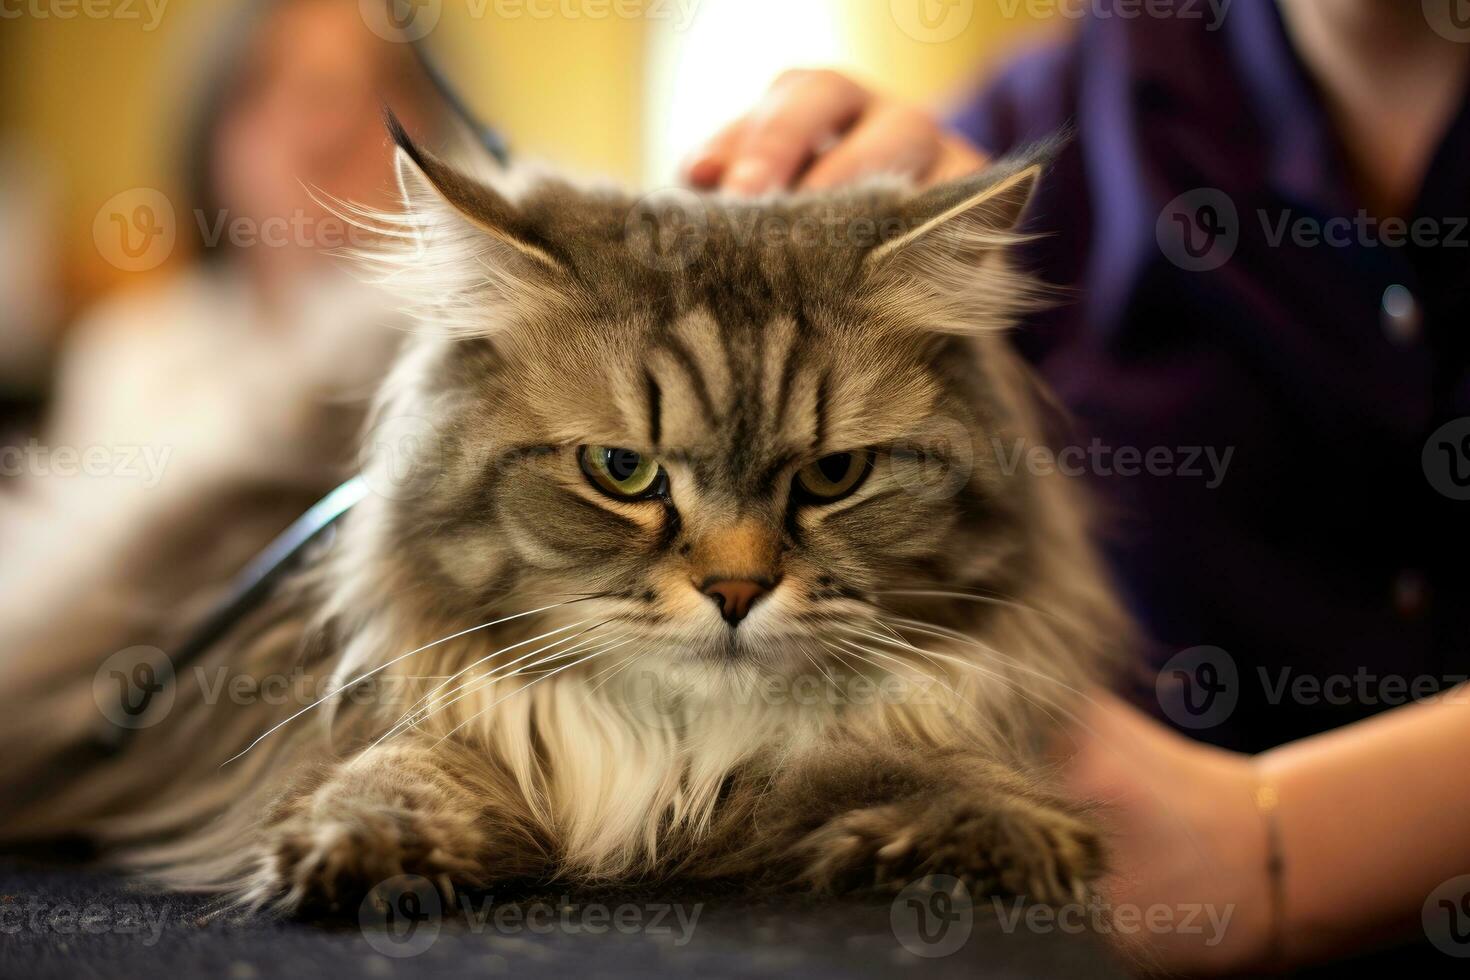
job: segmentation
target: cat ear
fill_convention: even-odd
[[[877,266],[898,255],[907,254],[912,258],[977,259],[988,251],[1014,243],[1016,229],[1041,175],[1041,164],[1033,163],[1013,173],[997,176],[989,172],[939,185],[917,196],[903,207],[901,215],[908,230],[878,246],[867,258],[870,265]]]
[[[1043,161],[1033,154],[1016,161],[1002,163],[984,172],[936,186],[913,197],[897,209],[897,233],[874,248],[863,261],[882,295],[915,309],[933,330],[962,333],[1010,325],[1018,315],[1038,306],[1043,292],[1034,280],[1018,272],[1008,260],[1008,251],[1031,237],[1018,230],[1043,171]]]
[[[567,268],[509,199],[487,184],[466,175],[417,145],[390,112],[385,120],[396,147],[396,170],[411,240],[410,254],[398,254],[393,285],[418,294],[408,297],[420,311],[420,318],[453,333],[480,334],[497,327],[506,308],[542,304],[566,295]]]

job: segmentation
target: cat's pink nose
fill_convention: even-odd
[[[700,588],[703,593],[707,595],[719,605],[723,618],[732,627],[737,626],[748,614],[755,602],[774,588],[775,582],[769,579],[721,579],[705,581]]]

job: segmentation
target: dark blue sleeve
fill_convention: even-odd
[[[1083,162],[1075,135],[1053,162],[1028,211],[1026,229],[1039,236],[1016,252],[1019,263],[1044,281],[1066,290],[1057,295],[1071,297],[1025,319],[1012,334],[1012,343],[1025,358],[1038,365],[1079,328],[1081,310],[1076,300],[1085,268],[1091,224]],[[1078,100],[1079,46],[1076,39],[1068,39],[1032,50],[1013,61],[949,120],[949,126],[995,158],[1075,128],[1074,119]]]
[[[1075,115],[1077,43],[1075,39],[1065,39],[1028,52],[1015,59],[948,120],[952,128],[992,156],[1001,156],[1015,149],[1046,138],[1070,125]]]

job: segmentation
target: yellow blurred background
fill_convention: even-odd
[[[780,69],[798,64],[839,66],[914,100],[942,103],[988,71],[1012,48],[1064,27],[1060,19],[1038,20],[1021,4],[982,0],[413,0],[412,5],[438,18],[426,41],[474,109],[504,132],[515,150],[585,173],[605,174],[629,184],[655,185],[671,181],[675,161],[699,139],[756,97]],[[52,285],[45,318],[58,325],[102,292],[159,272],[128,273],[104,261],[92,243],[93,220],[104,201],[138,186],[176,194],[182,125],[228,4],[220,0],[99,0],[111,15],[88,17],[77,8],[82,0],[25,0],[9,5],[0,35],[0,166],[13,183],[6,202],[26,209],[32,242],[7,247]]]

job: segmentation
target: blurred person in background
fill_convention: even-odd
[[[1140,697],[1186,734],[1101,696],[1077,727],[1069,772],[1077,796],[1102,802],[1116,834],[1111,901],[1141,907],[1197,904],[1233,915],[1221,943],[1182,931],[1146,936],[1160,968],[1187,973],[1271,970],[1332,960],[1431,928],[1436,887],[1470,871],[1470,775],[1460,754],[1470,738],[1470,704],[1463,684],[1438,703],[1403,705],[1391,682],[1430,678],[1442,692],[1470,671],[1470,507],[1434,482],[1420,456],[1438,428],[1470,415],[1470,99],[1470,24],[1458,31],[1447,4],[1375,0],[1241,0],[1212,18],[1102,0],[1072,38],[1020,59],[947,124],[831,71],[789,72],[750,114],[729,124],[686,163],[692,185],[746,194],[837,185],[884,171],[929,183],[976,170],[989,159],[1076,126],[1031,206],[1029,267],[1069,289],[1067,301],[1025,323],[1014,338],[1075,416],[1079,446],[1135,447],[1134,476],[1104,460],[1090,473],[1118,522],[1110,548],[1117,576],[1155,644],[1143,653],[1160,681]],[[1197,447],[1234,451],[1215,479],[1142,469],[1145,452]],[[1389,679],[1351,698],[1282,692],[1297,677]],[[1458,963],[1424,946],[1421,967]],[[1168,670],[1171,654],[1200,645],[1191,662]]]
[[[397,207],[396,181],[380,108],[387,103],[430,140],[444,127],[431,86],[406,45],[387,42],[365,28],[355,0],[271,0],[238,7],[213,55],[195,130],[183,150],[190,200],[175,208],[179,242],[198,236],[194,262],[169,279],[112,297],[85,314],[66,337],[43,439],[21,448],[27,462],[20,477],[0,485],[0,676],[9,697],[37,696],[76,668],[134,644],[169,645],[158,624],[202,613],[220,585],[305,509],[353,472],[365,407],[401,335],[383,295],[351,274],[338,255],[363,237],[316,202],[309,188],[368,207]]]

